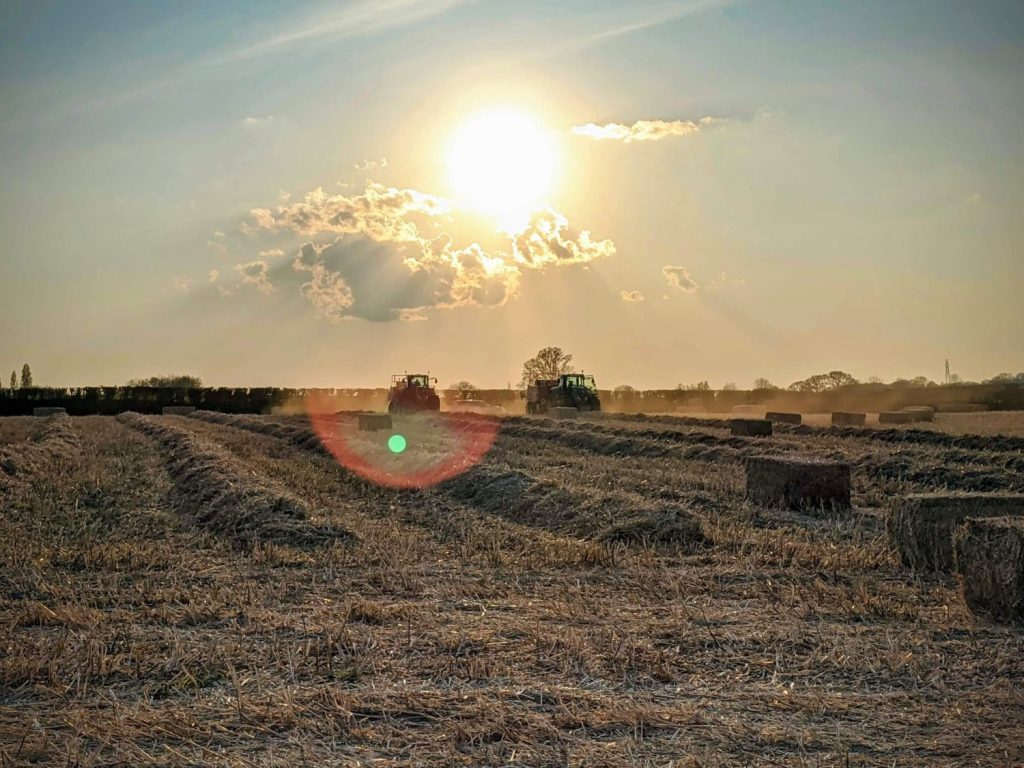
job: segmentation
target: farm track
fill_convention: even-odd
[[[604,546],[517,523],[456,499],[450,489],[403,491],[376,487],[345,471],[294,430],[267,435],[201,419],[152,418],[186,433],[256,483],[286,490],[324,520],[357,533],[355,546],[298,548],[265,541],[241,550],[176,512],[180,490],[156,441],[109,418],[73,419],[84,457],[51,480],[38,479],[0,515],[0,751],[7,765],[380,765],[680,766],[775,765],[927,766],[1014,765],[1024,760],[1024,722],[1016,680],[1024,679],[1024,637],[1019,630],[978,623],[963,608],[952,579],[903,573],[870,542],[856,541],[852,521],[793,520],[789,526],[760,529],[750,510],[728,497],[702,521],[714,529],[713,541],[690,552]],[[480,482],[507,477],[654,503],[640,479],[640,458],[623,459],[632,471],[617,489],[597,485],[611,473],[617,457],[570,450],[553,440],[503,435],[481,468]],[[688,493],[699,474],[718,473],[723,489],[736,487],[735,464],[699,463],[680,485]]]

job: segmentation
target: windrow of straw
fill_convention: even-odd
[[[59,468],[61,464],[77,459],[80,452],[80,443],[79,438],[73,427],[70,417],[61,414],[48,417],[37,439],[9,445],[0,448],[0,489],[26,479],[39,476]]]
[[[652,504],[639,497],[626,494],[602,493],[578,487],[567,487],[509,467],[481,465],[443,484],[439,488],[456,499],[487,513],[502,517],[514,523],[540,527],[560,533],[609,542],[691,549],[708,543],[700,523],[687,508],[673,504]]]
[[[117,417],[124,423],[154,439],[164,455],[167,468],[177,487],[176,507],[199,525],[239,546],[250,547],[261,541],[298,547],[316,546],[353,536],[343,529],[315,524],[310,521],[308,509],[291,494],[271,487],[266,480],[254,476],[226,450],[192,433],[157,418],[126,412]]]

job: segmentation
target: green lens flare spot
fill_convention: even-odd
[[[399,454],[405,451],[407,447],[407,441],[405,437],[400,434],[394,434],[389,437],[387,444],[389,449],[392,453]]]

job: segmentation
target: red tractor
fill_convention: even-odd
[[[388,412],[392,414],[431,411],[436,412],[440,410],[440,400],[433,386],[437,379],[425,374],[397,374],[392,376],[391,384],[388,394]]]

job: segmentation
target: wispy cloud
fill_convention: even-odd
[[[255,260],[250,262],[237,264],[235,270],[239,275],[243,284],[253,285],[259,292],[268,294],[274,292],[274,287],[269,279],[268,268],[268,263],[264,260]]]
[[[620,294],[622,301],[629,303],[640,303],[645,301],[644,295],[638,290],[622,290]]]
[[[388,167],[387,159],[383,157],[379,159],[369,159],[353,164],[353,169],[358,171],[371,170]]]
[[[288,30],[227,52],[206,62],[208,64],[218,64],[249,59],[262,55],[280,52],[298,46],[370,35],[415,23],[441,14],[467,1],[465,0],[362,0],[350,4],[339,11],[307,18]]]
[[[573,134],[597,140],[611,140],[626,143],[662,140],[669,137],[692,135],[719,120],[711,117],[705,117],[696,121],[690,120],[640,120],[631,124],[609,123],[602,125],[591,123],[571,128]]]

